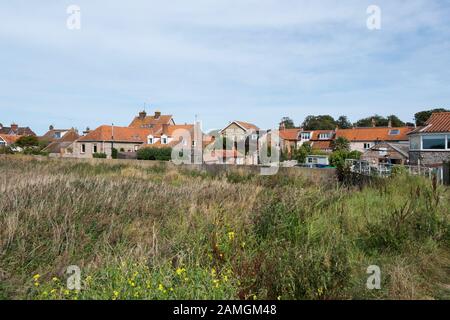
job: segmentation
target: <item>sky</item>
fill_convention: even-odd
[[[94,128],[102,124],[128,125],[144,106],[148,114],[158,110],[165,114],[172,114],[177,123],[193,123],[196,115],[202,121],[204,129],[222,128],[232,120],[252,122],[262,128],[276,128],[282,116],[291,117],[298,126],[308,114],[347,115],[352,122],[374,114],[388,115],[395,114],[405,121],[412,121],[415,112],[435,107],[450,107],[450,1],[426,0],[344,0],[336,1],[270,0],[130,0],[126,1],[108,0],[46,0],[34,1],[15,0],[0,2],[0,123],[6,126],[14,122],[22,126],[29,126],[39,134],[43,134],[51,124],[58,128]],[[366,22],[370,15],[366,12],[369,5],[377,5],[381,10],[381,30],[368,30]],[[67,29],[67,7],[77,5],[81,10],[80,30]]]

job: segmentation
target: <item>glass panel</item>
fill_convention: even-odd
[[[423,149],[442,150],[446,149],[445,148],[445,136],[423,136]]]
[[[420,146],[421,138],[420,136],[414,136],[410,138],[410,149],[413,150],[420,150]]]

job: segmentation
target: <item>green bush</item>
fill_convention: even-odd
[[[140,160],[150,160],[169,161],[171,158],[172,152],[172,148],[168,147],[161,148],[150,147],[146,148],[143,148],[137,151],[137,159]]]
[[[112,148],[111,155],[112,159],[117,159],[118,157],[118,150],[116,148]]]
[[[107,157],[106,153],[94,153],[93,155],[93,159],[94,158],[106,159]]]

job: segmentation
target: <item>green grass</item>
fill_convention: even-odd
[[[94,163],[9,157],[0,159],[0,299],[371,299],[449,299],[450,278],[450,190],[442,186],[434,186],[429,180],[403,175],[361,188],[344,188],[334,183],[322,184],[297,176],[282,174],[272,176],[238,173],[215,175],[160,164],[150,167],[139,164],[102,161]],[[81,268],[82,288],[79,292],[66,289],[66,267],[77,264]],[[381,269],[381,290],[366,290],[366,268],[377,264]]]

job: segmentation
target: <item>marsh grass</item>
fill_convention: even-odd
[[[16,298],[41,299],[353,299],[437,299],[449,297],[450,273],[450,190],[424,179],[400,174],[381,183],[360,188],[345,188],[335,184],[318,184],[308,179],[281,174],[273,176],[260,176],[243,172],[217,175],[167,166],[163,164],[149,167],[104,161],[94,163],[13,157],[0,160],[0,299]],[[78,265],[82,271],[82,291],[67,291],[65,269],[70,265]],[[382,272],[382,290],[366,290],[367,270],[368,265],[379,265]]]

